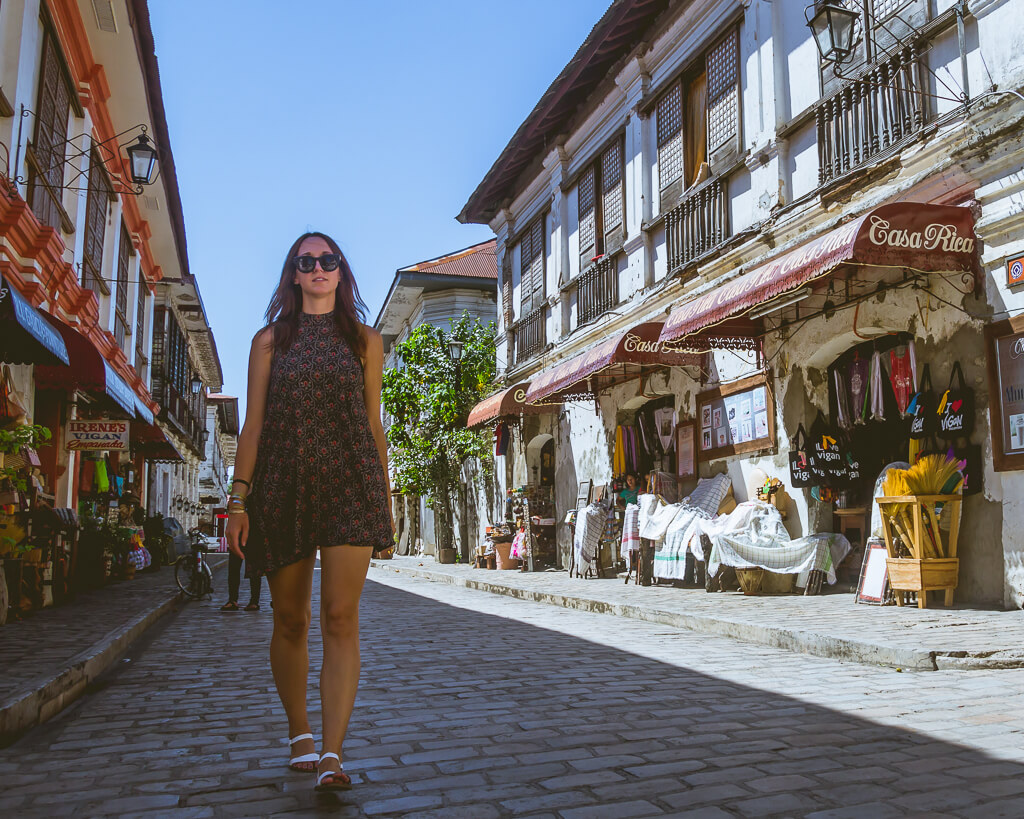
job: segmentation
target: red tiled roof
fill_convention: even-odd
[[[397,272],[417,272],[438,275],[497,279],[496,252],[496,240],[492,239],[485,242],[439,258],[425,261],[402,268]]]

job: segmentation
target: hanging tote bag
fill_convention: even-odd
[[[796,488],[804,488],[813,485],[813,480],[809,460],[806,432],[801,422],[793,439],[793,447],[789,454],[790,475],[791,487]]]
[[[4,363],[0,377],[0,426],[4,426],[24,418],[27,413],[25,402],[16,389],[9,366]]]
[[[966,387],[960,363],[958,359],[954,364],[950,376],[949,385],[940,400],[936,411],[938,420],[937,427],[938,436],[947,440],[962,437],[968,437],[973,429],[974,421],[974,391]],[[954,379],[957,383],[954,387]]]
[[[927,363],[923,368],[918,391],[912,395],[907,409],[907,414],[911,419],[911,424],[909,436],[914,439],[931,438],[936,424],[935,408],[936,404],[930,377],[930,367]]]
[[[841,455],[837,432],[826,420],[823,414],[819,411],[810,431],[810,447],[809,460],[812,477],[812,484],[818,486],[832,486],[836,481],[838,475],[841,480],[845,478],[841,465]]]

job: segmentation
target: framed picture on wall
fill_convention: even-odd
[[[688,421],[677,424],[675,431],[676,457],[676,470],[678,478],[687,478],[696,476],[697,468],[697,424],[693,421]]]
[[[986,326],[984,330],[990,402],[991,436],[995,472],[1024,470],[1024,316],[1018,316]]]
[[[775,434],[775,408],[771,385],[771,370],[702,392],[696,398],[700,418],[712,417],[712,430],[702,430],[700,456],[704,461],[741,454],[774,451],[776,447]]]
[[[585,507],[590,503],[592,486],[593,484],[592,480],[579,481],[576,505],[577,508]]]

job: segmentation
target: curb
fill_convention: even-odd
[[[705,634],[728,637],[742,641],[833,659],[898,668],[907,671],[933,671],[941,669],[973,669],[1019,667],[1024,665],[1024,658],[1019,658],[1014,665],[1007,665],[1013,660],[992,658],[991,665],[984,657],[972,658],[971,662],[937,662],[937,652],[835,637],[823,633],[772,626],[761,626],[750,622],[703,615],[687,614],[628,604],[615,604],[581,596],[569,596],[507,586],[499,583],[456,576],[427,569],[393,566],[390,561],[371,560],[371,567],[414,577],[581,611],[608,614],[661,624]]]
[[[70,660],[69,666],[55,676],[44,676],[38,678],[0,704],[0,748],[8,747],[31,728],[47,721],[68,707],[84,693],[88,686],[119,660],[136,640],[167,614],[178,607],[180,596],[176,590],[159,597],[154,597],[152,607],[132,620],[112,630]],[[207,559],[215,576],[227,563],[226,559],[216,563]]]

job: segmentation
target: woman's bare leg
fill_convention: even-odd
[[[276,687],[288,720],[289,738],[310,732],[307,710],[308,648],[308,633],[311,615],[311,594],[315,555],[304,560],[286,566],[267,576],[272,598],[274,624],[270,650],[271,666]],[[307,754],[316,751],[314,740],[304,740],[291,747],[291,757]]]
[[[320,680],[323,728],[323,741],[322,752],[335,752],[341,757],[342,746],[353,708],[360,675],[360,655],[358,614],[360,598],[372,553],[371,548],[347,546],[327,547],[321,550],[321,628],[323,639],[324,657]],[[320,772],[339,769],[334,759],[323,762]]]

